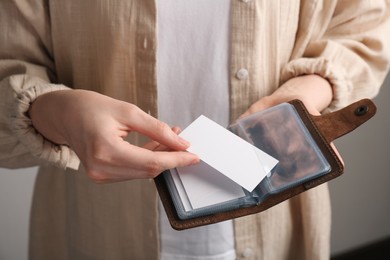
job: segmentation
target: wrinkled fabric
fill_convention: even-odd
[[[78,157],[67,147],[60,147],[49,143],[34,130],[26,112],[37,95],[67,87],[93,90],[118,99],[133,103],[152,115],[157,116],[156,57],[156,6],[153,0],[114,1],[110,0],[59,0],[55,1],[35,0],[0,1],[0,167],[14,168],[41,165],[36,183],[31,215],[30,248],[31,259],[158,259],[159,249],[157,195],[152,181],[141,180],[105,185],[96,185],[89,180],[81,164],[77,171]],[[363,97],[371,98],[377,94],[389,67],[390,40],[389,1],[352,1],[320,0],[280,1],[232,1],[232,10],[230,68],[230,119],[234,120],[259,98],[270,94],[288,79],[307,74],[318,74],[327,79],[333,87],[333,100],[325,112],[333,111]],[[322,185],[261,213],[235,220],[236,247],[238,258],[253,259],[329,259],[330,209],[327,185]],[[144,140],[141,136],[133,136],[127,140],[137,144]],[[248,77],[242,77],[237,73],[242,69],[248,70]]]

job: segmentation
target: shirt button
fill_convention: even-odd
[[[143,45],[144,49],[147,49],[148,47],[148,40],[149,39],[145,38],[144,39]]]
[[[247,3],[251,2],[251,0],[241,0],[241,2]]]
[[[244,258],[248,258],[252,256],[253,252],[251,248],[247,248],[243,251],[242,255]]]
[[[236,74],[236,77],[241,80],[244,80],[248,78],[249,74],[248,70],[243,68],[242,68],[238,70]]]

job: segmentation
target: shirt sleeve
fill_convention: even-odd
[[[28,167],[49,162],[63,168],[78,168],[79,160],[76,154],[67,146],[54,144],[46,139],[35,130],[28,115],[30,104],[39,96],[48,92],[69,89],[63,85],[53,84],[56,78],[52,52],[48,6],[44,1],[0,1],[0,167],[15,168]]]
[[[308,74],[317,74],[327,79],[333,87],[333,99],[330,105],[324,112],[337,110],[361,98],[373,98],[379,91],[389,69],[390,53],[390,0],[378,1],[323,1],[324,5],[329,4],[329,6],[319,6],[314,10],[301,8],[300,27],[297,33],[297,47],[290,62],[285,65],[282,71],[282,83],[291,78]],[[315,21],[308,18],[313,16],[317,17]]]

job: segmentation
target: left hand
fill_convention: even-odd
[[[290,101],[294,99],[298,99],[302,101],[310,114],[319,116],[321,111],[328,107],[333,98],[332,88],[329,82],[325,79],[317,75],[306,75],[290,79],[286,82],[270,95],[262,98],[258,101],[250,106],[246,112],[240,116],[240,118],[271,107],[281,103]],[[332,142],[331,145],[343,164],[343,161],[339,153]]]
[[[329,105],[332,100],[333,93],[332,92],[332,88],[329,82],[325,79],[317,75],[306,75],[290,79],[281,86],[273,93],[260,99],[260,100],[250,106],[249,108],[241,117],[247,116],[251,114],[282,103],[290,101],[294,99],[298,99],[302,101],[309,112],[314,115],[319,115],[321,111],[325,109]]]

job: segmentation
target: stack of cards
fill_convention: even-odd
[[[197,209],[237,199],[245,196],[245,192],[243,188],[249,192],[253,190],[274,167],[279,162],[277,160],[241,138],[204,116],[201,116],[180,133],[180,136],[189,141],[191,145],[188,149],[189,152],[196,154],[200,157],[201,161],[199,165],[177,168],[176,171],[171,171],[174,182],[181,200],[186,211]]]

